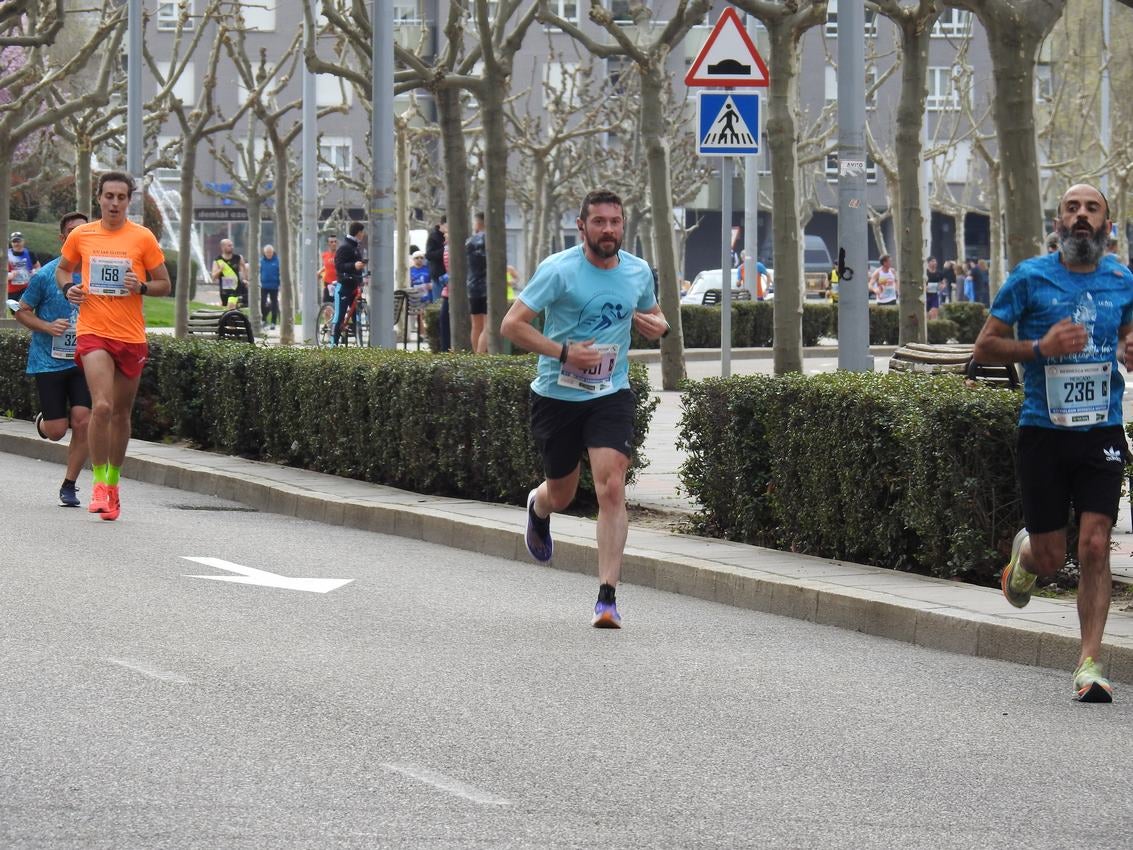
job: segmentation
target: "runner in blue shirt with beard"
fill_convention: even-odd
[[[41,409],[35,419],[37,431],[43,438],[58,442],[71,429],[71,433],[65,477],[59,492],[60,506],[80,507],[76,482],[88,456],[87,432],[91,408],[91,396],[83,373],[75,364],[75,310],[56,285],[55,274],[60,258],[56,258],[34,273],[21,297],[14,318],[33,332],[28,355],[27,373],[35,378]],[[79,212],[71,212],[61,218],[60,223],[61,242],[65,241],[71,230],[87,222],[87,216]]]
[[[1110,534],[1117,517],[1128,448],[1122,425],[1123,379],[1116,360],[1120,342],[1133,330],[1133,273],[1105,254],[1110,227],[1108,202],[1097,188],[1080,183],[1069,188],[1060,200],[1055,226],[1060,250],[1019,263],[999,292],[976,343],[974,358],[981,363],[1024,363],[1024,396],[1017,446],[1017,466],[1025,525],[1015,537],[1011,558],[1001,577],[1003,593],[1011,604],[1022,609],[1029,601],[1038,576],[1054,576],[1066,563],[1068,512],[1073,505],[1078,519],[1080,654],[1073,681],[1075,699],[1086,702],[1112,702],[1112,688],[1099,664],[1103,634],[1111,598]],[[1126,369],[1133,367],[1133,351],[1125,350]]]
[[[669,326],[656,302],[652,272],[646,262],[622,250],[625,217],[619,196],[601,189],[585,196],[577,222],[582,243],[544,259],[501,323],[501,333],[523,349],[540,354],[537,375],[531,386],[531,425],[547,479],[529,494],[525,541],[530,554],[541,563],[551,560],[550,513],[568,508],[577,493],[582,452],[587,452],[599,505],[597,525],[599,592],[592,623],[597,628],[621,628],[615,597],[628,529],[624,483],[634,444],[633,420],[635,400],[628,381],[628,357],[631,326],[647,339],[662,338]],[[531,325],[533,318],[545,311],[542,334]]]

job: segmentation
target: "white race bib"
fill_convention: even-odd
[[[1049,364],[1045,366],[1045,374],[1048,414],[1052,424],[1068,427],[1080,427],[1104,423],[1108,418],[1110,399],[1111,363],[1095,363]]]
[[[582,370],[564,363],[561,365],[557,383],[561,386],[579,389],[596,394],[612,388],[612,374],[617,360],[618,344],[593,345],[593,349],[603,355],[599,363],[587,370]]]
[[[92,256],[90,260],[90,273],[89,292],[94,295],[113,296],[125,296],[130,294],[124,283],[126,273],[130,271],[132,267],[130,261],[124,258]]]
[[[51,340],[51,356],[56,359],[73,360],[75,355],[77,339],[75,323],[73,317],[71,323],[61,336],[53,336]]]

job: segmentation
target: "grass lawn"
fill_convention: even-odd
[[[174,327],[174,319],[175,299],[170,297],[144,298],[143,303],[146,327]],[[199,309],[218,309],[217,305],[202,302],[190,301],[189,306],[189,312]]]

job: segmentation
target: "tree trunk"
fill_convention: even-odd
[[[409,284],[409,221],[408,217],[410,185],[408,126],[408,121],[395,120],[395,218],[397,233],[395,244],[399,247],[395,259],[395,282],[394,289],[406,289]]]
[[[275,171],[273,187],[274,193],[274,202],[275,230],[277,237],[281,279],[280,292],[280,345],[290,346],[294,344],[294,309],[292,295],[294,291],[293,281],[292,250],[290,219],[288,204],[289,165],[287,157],[287,147],[274,130],[271,134]]]
[[[259,196],[253,192],[248,195],[246,202],[248,218],[248,253],[249,277],[248,286],[249,310],[254,336],[261,337],[264,317],[261,311],[261,294],[259,270],[262,246],[261,213],[261,202]]]
[[[180,199],[177,276],[174,310],[175,314],[174,326],[176,339],[186,338],[188,334],[188,320],[192,270],[191,238],[192,234],[194,181],[197,156],[197,142],[189,133],[183,135],[181,169],[179,184]],[[207,275],[211,270],[206,268],[202,271]]]
[[[90,221],[92,213],[92,181],[91,160],[92,152],[89,141],[84,140],[76,149],[75,186],[76,210],[83,213]]]
[[[525,259],[525,267],[529,276],[533,273],[539,261],[549,253],[545,247],[548,231],[549,203],[548,169],[546,156],[540,152],[533,155],[531,165],[531,178],[533,204],[532,217]]]
[[[797,100],[798,38],[789,20],[780,18],[766,22],[771,45],[769,69],[771,82],[768,99],[767,135],[774,167],[772,171],[772,203],[775,217],[773,235],[775,280],[773,361],[775,375],[802,371],[802,291],[800,231],[797,192],[797,132],[793,106]]]
[[[1002,170],[1001,163],[997,162],[989,167],[989,178],[988,182],[990,199],[989,222],[989,293],[992,302],[1006,276],[1003,267],[1004,247],[1003,214]],[[1040,228],[1042,218],[1040,210]]]
[[[11,164],[14,146],[7,127],[0,124],[0,233],[10,233]],[[0,310],[0,315],[7,315],[6,311]],[[7,299],[7,289],[5,284],[5,299]],[[2,269],[7,270],[6,262]]]
[[[449,281],[449,316],[453,351],[470,351],[470,324],[466,285],[466,259],[464,244],[468,236],[469,208],[469,179],[459,90],[441,87],[436,93],[436,98],[442,142],[447,188],[448,209]]]
[[[895,144],[896,161],[901,164],[898,170],[898,217],[894,220],[900,224],[895,230],[899,252],[896,263],[899,280],[899,344],[904,345],[911,342],[925,343],[927,339],[923,240],[924,226],[921,184],[922,154],[922,132],[927,95],[927,74],[931,21],[910,19],[901,22],[900,31],[902,44],[901,91],[897,114],[897,126]]]
[[[648,172],[654,234],[653,240],[659,283],[660,305],[672,331],[660,341],[661,357],[662,389],[675,392],[686,376],[679,301],[680,292],[672,225],[673,217],[671,175],[668,147],[663,117],[666,73],[660,64],[664,60],[662,55],[647,69],[641,69],[641,141],[644,147]]]
[[[507,243],[506,238],[507,161],[508,153],[504,108],[504,102],[507,91],[506,87],[489,83],[481,89],[483,96],[479,98],[485,146],[485,192],[487,199],[485,214],[487,259],[488,313],[486,320],[488,336],[488,352],[493,354],[502,353],[500,327],[508,308],[506,290]]]

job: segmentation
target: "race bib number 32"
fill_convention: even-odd
[[[90,275],[89,290],[91,294],[110,296],[125,296],[130,294],[125,285],[125,276],[131,269],[130,260],[123,258],[102,257],[94,256],[90,260]]]
[[[1110,398],[1111,363],[1106,363],[1069,364],[1050,364],[1045,367],[1045,375],[1049,418],[1053,424],[1065,427],[1080,427],[1104,423],[1108,418]]]

